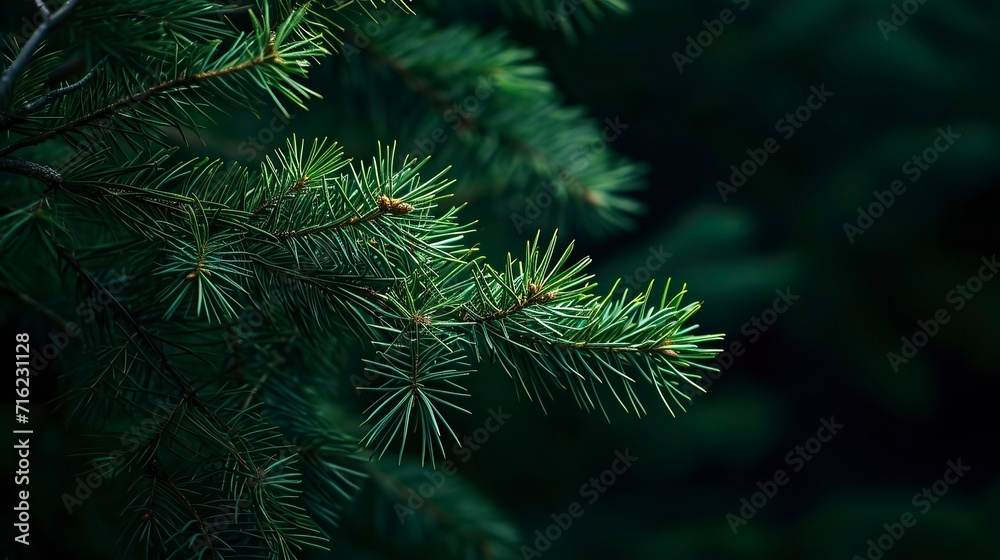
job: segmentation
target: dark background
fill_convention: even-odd
[[[886,41],[876,22],[893,16],[890,1],[753,2],[680,74],[670,56],[724,9],[739,7],[725,2],[633,2],[634,12],[570,49],[545,32],[529,36],[571,99],[586,104],[595,117],[618,115],[632,125],[613,148],[652,167],[643,196],[650,211],[635,233],[587,244],[603,281],[630,274],[645,264],[648,248],[661,246],[673,254],[660,273],[689,284],[693,297],[706,302],[699,321],[705,329],[744,343],[746,351],[677,420],[655,408],[647,418],[584,416],[565,400],[545,417],[533,403],[511,403],[511,423],[476,456],[473,476],[503,500],[527,536],[553,522],[549,517],[579,498],[578,486],[611,464],[616,449],[628,448],[641,459],[544,555],[560,558],[852,558],[909,510],[918,520],[884,557],[888,558],[997,558],[998,546],[990,531],[1000,519],[992,378],[997,373],[998,287],[990,282],[960,311],[945,299],[950,290],[978,272],[980,258],[996,255],[998,244],[997,26],[1000,14],[996,5],[930,0]],[[771,136],[782,148],[724,203],[715,185]],[[894,371],[886,357],[941,307],[952,317],[915,357]],[[734,535],[725,519],[781,468],[789,472],[789,482]],[[835,94],[788,141],[775,133],[775,122],[805,102],[811,86],[823,84]],[[908,188],[852,245],[843,228],[897,178]],[[948,460],[959,458],[972,469],[923,515],[911,502],[912,496],[942,477]],[[963,135],[916,183],[900,167],[932,144],[940,126]],[[845,427],[796,473],[785,461],[786,454],[816,434],[821,418],[832,416]],[[772,305],[775,290],[788,287],[801,298],[754,342],[740,331],[743,324]],[[502,378],[482,406],[509,401]],[[501,221],[489,231],[509,233]]]
[[[995,558],[1000,486],[994,442],[1000,277],[990,281],[959,311],[947,295],[997,252],[1000,191],[997,52],[1000,45],[1000,5],[956,0],[929,0],[886,40],[877,22],[892,18],[894,3],[854,0],[775,1],[727,2],[633,0],[630,15],[611,17],[573,46],[550,30],[474,8],[453,17],[487,28],[509,25],[512,39],[535,48],[570,103],[585,105],[596,122],[615,115],[630,126],[611,147],[632,160],[648,164],[647,188],[638,195],[648,209],[635,231],[607,237],[579,236],[578,254],[595,257],[594,271],[603,284],[636,272],[659,246],[672,255],[654,276],[688,284],[692,298],[706,303],[698,318],[704,332],[726,332],[725,349],[738,340],[746,350],[676,420],[647,393],[648,416],[584,414],[567,396],[549,405],[547,415],[533,402],[517,401],[511,381],[500,370],[481,375],[471,387],[473,416],[455,421],[458,434],[471,433],[500,405],[511,418],[458,472],[499,506],[530,543],[573,501],[583,502],[585,512],[542,556],[546,558],[853,558],[909,511],[917,519],[884,558]],[[311,79],[325,98],[290,125],[301,137],[330,136],[345,145],[349,154],[366,157],[394,122],[369,124],[367,113],[338,109],[338,59],[333,57]],[[474,240],[494,262],[510,249],[517,255],[529,235],[516,233],[508,214],[524,207],[522,199],[471,198],[464,216],[481,221]],[[715,186],[771,136],[781,148],[725,202]],[[886,356],[943,307],[951,318],[914,357],[895,371]],[[680,73],[671,56],[728,7],[737,18]],[[611,465],[618,449],[640,458],[591,506],[580,499],[579,486]],[[843,228],[898,178],[908,187],[865,233],[850,241]],[[73,522],[67,540],[78,542],[108,533],[86,519],[42,512],[33,527],[40,539]],[[940,126],[962,135],[915,183],[901,169],[906,161],[933,145]],[[972,469],[924,514],[910,501],[958,459]],[[834,93],[789,140],[776,133],[774,123],[806,102],[812,85]],[[832,417],[845,427],[796,473],[784,458]],[[790,478],[734,535],[727,519],[781,468]],[[261,123],[238,115],[202,152],[239,158],[237,143]],[[800,298],[758,337],[742,326],[772,306],[776,290],[787,289]],[[52,487],[63,488],[63,479],[53,474]],[[412,139],[396,138],[405,150]]]

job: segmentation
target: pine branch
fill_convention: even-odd
[[[390,445],[400,438],[399,459],[401,463],[407,439],[411,431],[421,431],[421,465],[428,456],[434,466],[438,449],[444,457],[443,433],[445,432],[458,444],[459,439],[449,426],[442,412],[442,407],[452,408],[465,413],[469,411],[451,402],[451,398],[469,396],[456,380],[471,373],[468,364],[464,363],[459,340],[453,336],[446,338],[426,331],[423,322],[415,321],[413,327],[398,333],[392,343],[380,343],[379,360],[365,360],[375,375],[386,379],[380,386],[358,388],[380,393],[381,397],[369,407],[366,422],[374,424],[361,444],[377,449],[380,459]]]
[[[66,355],[65,398],[73,419],[107,430],[108,442],[89,450],[95,472],[109,472],[129,483],[122,544],[130,555],[174,558],[243,557],[293,558],[304,548],[322,548],[338,523],[370,540],[393,552],[400,542],[434,556],[516,558],[517,533],[468,487],[451,482],[414,519],[387,538],[385,519],[399,515],[393,504],[414,485],[411,470],[358,461],[397,453],[399,464],[412,446],[435,468],[458,437],[449,420],[465,407],[476,364],[499,363],[532,400],[568,390],[584,410],[601,409],[608,390],[621,407],[645,413],[636,384],[652,384],[670,411],[717,350],[702,348],[717,335],[695,335],[691,322],[701,303],[681,303],[681,294],[652,297],[652,287],[635,296],[596,296],[588,261],[533,239],[523,256],[495,269],[478,258],[452,198],[455,180],[388,144],[371,161],[352,162],[336,142],[295,138],[253,167],[207,158],[180,161],[166,127],[176,129],[183,141],[226,105],[255,111],[263,102],[300,104],[317,95],[302,83],[310,66],[342,41],[346,22],[384,19],[385,9],[407,3],[364,0],[331,6],[288,0],[265,0],[229,25],[216,18],[235,8],[185,0],[96,0],[78,5],[62,33],[49,35],[45,51],[2,53],[7,60],[27,59],[4,101],[15,110],[2,121],[11,143],[0,149],[0,171],[28,177],[51,188],[22,195],[1,218],[3,255],[33,251],[49,280],[33,287],[25,274],[8,284],[20,294],[47,304],[37,293],[63,293],[61,282],[76,277],[76,292],[52,312],[87,302],[85,345]],[[574,171],[555,191],[559,200],[588,207],[586,220],[617,227],[627,223],[638,206],[623,193],[637,186],[638,167],[609,156],[594,156],[585,170],[569,168],[575,149],[601,135],[581,110],[566,108],[532,52],[457,25],[439,31],[429,19],[388,25],[371,51],[434,119],[467,96],[480,76],[497,79],[486,110],[458,118],[462,145],[434,154],[475,163],[486,184],[531,189],[537,179]],[[52,87],[49,76],[70,52],[84,61],[82,79]],[[359,391],[375,397],[359,418],[338,392],[346,375]],[[156,424],[144,440],[127,443],[113,439],[119,425],[143,423],[151,417]],[[66,165],[51,160],[61,140],[78,152]],[[108,37],[110,14],[132,23],[119,37]],[[122,291],[113,287],[107,271],[128,270]],[[365,379],[359,379],[353,351],[361,350]],[[32,162],[4,156],[30,148]],[[158,415],[160,398],[173,404]]]
[[[484,35],[458,24],[441,30],[425,19],[414,18],[403,23],[392,21],[384,25],[366,51],[377,65],[385,67],[418,97],[417,119],[408,104],[403,114],[392,106],[384,109],[403,126],[410,124],[414,138],[421,138],[445,124],[458,131],[456,139],[435,148],[435,156],[447,161],[475,160],[478,164],[468,175],[459,177],[459,184],[465,185],[462,195],[468,198],[482,193],[468,191],[470,185],[496,192],[536,195],[541,183],[559,204],[564,217],[572,209],[587,230],[595,233],[628,228],[643,208],[628,195],[639,188],[644,169],[614,155],[605,145],[614,140],[578,108],[566,106],[531,50],[517,47],[499,33]],[[371,72],[371,88],[386,88],[380,72]],[[514,222],[519,231],[529,221]],[[600,150],[590,148],[600,143]]]
[[[17,118],[23,118],[23,114],[33,112],[42,108],[48,103],[57,98],[77,91],[91,80],[96,72],[102,67],[107,58],[103,58],[82,78],[74,83],[51,91],[32,102],[27,104],[22,108],[21,113]]]
[[[105,57],[115,61],[133,63],[145,54],[161,55],[171,51],[179,44],[234,37],[234,30],[225,17],[235,12],[232,1],[208,0],[201,2],[180,2],[176,0],[89,0],[78,4],[59,32],[51,35],[46,42],[66,50],[77,50],[86,64],[93,64]],[[120,25],[124,21],[129,25]]]
[[[56,138],[82,134],[85,129],[101,124],[106,132],[118,132],[110,139],[140,146],[148,144],[162,134],[159,127],[170,126],[183,133],[184,129],[195,130],[200,126],[191,109],[205,115],[205,109],[223,100],[250,108],[263,102],[265,96],[284,111],[279,95],[301,106],[304,99],[317,95],[296,80],[305,74],[311,60],[327,54],[317,36],[307,35],[309,3],[289,12],[285,19],[275,20],[266,4],[260,19],[252,13],[253,33],[236,35],[226,51],[219,52],[220,40],[203,43],[182,41],[166,54],[149,55],[137,62],[149,77],[144,80],[136,78],[135,68],[124,64],[109,64],[74,95],[65,96],[49,111],[43,126],[21,123],[14,129],[28,136],[0,150],[0,156]]]
[[[51,31],[65,20],[79,0],[68,0],[54,13],[50,14],[47,9],[43,10],[43,22],[37,27],[11,64],[0,77],[0,107],[6,106],[12,88],[19,76],[28,65],[31,59]]]
[[[151,350],[157,354],[162,368],[169,376],[176,385],[176,387],[186,395],[193,390],[191,385],[173,366],[169,358],[162,349],[162,346],[154,342],[155,336],[139,322],[109,289],[102,284],[72,255],[64,248],[57,246],[56,251],[60,258],[78,273],[87,283],[98,291],[102,297],[107,299],[121,317],[128,322]]]
[[[39,135],[21,140],[0,150],[0,156],[6,155],[27,147],[36,145],[58,136],[75,131],[98,120],[132,107],[150,98],[183,91],[205,81],[251,70],[263,65],[280,63],[279,55],[272,50],[269,54],[238,64],[213,70],[180,77],[168,80],[123,97]]]
[[[476,272],[476,291],[462,318],[472,323],[478,340],[492,360],[499,362],[529,398],[541,400],[543,394],[551,397],[554,390],[569,390],[581,407],[588,410],[598,408],[608,416],[597,390],[598,384],[606,387],[626,412],[630,406],[639,414],[646,412],[633,388],[635,380],[629,372],[635,372],[656,388],[668,410],[674,414],[664,392],[683,410],[679,398],[690,398],[676,388],[681,383],[692,384],[698,374],[681,371],[687,368],[712,369],[697,362],[709,359],[720,350],[698,348],[700,343],[721,339],[719,335],[692,336],[686,333],[697,327],[685,325],[700,307],[700,303],[681,306],[682,291],[668,300],[669,281],[657,307],[652,307],[650,298],[652,283],[644,294],[628,299],[627,291],[618,299],[593,297],[587,275],[581,274],[588,260],[567,267],[572,244],[557,261],[553,259],[555,236],[544,253],[540,252],[537,236],[534,243],[529,243],[523,264],[509,259],[504,273],[488,267]],[[629,401],[628,406],[616,390],[619,385]]]
[[[366,412],[372,427],[362,443],[376,447],[380,459],[391,445],[398,444],[400,462],[410,432],[420,432],[421,462],[428,456],[435,465],[437,450],[444,456],[444,434],[455,438],[442,409],[465,410],[457,403],[467,392],[454,380],[469,373],[461,360],[470,342],[463,334],[471,329],[476,359],[498,362],[516,382],[516,388],[544,406],[543,395],[553,398],[555,392],[569,391],[582,409],[607,412],[599,394],[609,391],[619,405],[640,415],[646,412],[634,387],[638,378],[653,386],[672,415],[671,401],[682,409],[681,399],[691,398],[678,387],[699,377],[692,369],[712,370],[698,362],[710,359],[720,350],[699,348],[701,344],[722,338],[718,335],[689,335],[696,326],[686,325],[701,304],[680,305],[684,290],[668,299],[669,281],[657,306],[651,299],[652,282],[644,295],[613,297],[617,283],[606,298],[594,297],[590,275],[583,273],[590,259],[571,262],[572,244],[561,254],[555,252],[555,236],[543,251],[537,239],[527,244],[524,261],[510,259],[501,271],[472,262],[472,282],[461,280],[465,265],[415,273],[389,293],[389,301],[397,310],[386,318],[391,325],[382,328],[391,341],[379,343],[379,359],[366,361],[369,377],[382,380],[379,386],[357,388],[382,395]]]
[[[102,58],[85,76],[76,82],[60,88],[46,92],[33,101],[24,104],[19,111],[3,114],[0,118],[0,129],[6,129],[16,122],[24,122],[29,114],[44,108],[52,101],[60,97],[74,92],[78,90],[91,80],[96,72],[101,68],[106,60],[106,58]]]

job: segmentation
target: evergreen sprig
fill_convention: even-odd
[[[630,405],[638,414],[645,412],[634,390],[636,374],[656,388],[668,409],[673,412],[662,391],[683,409],[678,397],[689,398],[676,387],[699,376],[687,370],[692,367],[710,369],[697,362],[713,356],[718,350],[699,348],[698,344],[721,339],[718,335],[689,335],[698,326],[686,324],[702,304],[696,303],[680,306],[685,288],[668,300],[669,280],[657,304],[651,298],[653,283],[642,293],[630,299],[627,290],[615,298],[617,282],[606,297],[595,297],[592,292],[596,287],[584,271],[589,259],[570,264],[571,245],[556,259],[555,236],[543,252],[537,238],[528,244],[524,261],[509,258],[502,273],[487,266],[476,274],[475,297],[466,318],[474,323],[477,338],[490,358],[500,363],[529,397],[542,401],[542,395],[552,397],[553,391],[568,390],[583,409],[600,408],[607,417],[597,386],[604,386],[627,412]],[[625,394],[628,404],[620,397],[617,387]]]

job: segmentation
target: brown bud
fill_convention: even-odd
[[[671,340],[666,340],[656,348],[659,352],[665,355],[673,357],[678,357],[678,354],[671,348],[672,342]]]
[[[377,200],[378,207],[382,212],[389,213],[396,215],[406,215],[414,210],[413,206],[398,199],[389,197],[384,195],[380,195]]]

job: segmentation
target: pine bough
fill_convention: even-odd
[[[516,391],[539,403],[567,391],[585,411],[617,406],[645,414],[637,385],[649,385],[671,412],[682,406],[705,361],[719,351],[700,346],[721,336],[695,334],[691,320],[701,304],[681,302],[685,289],[618,293],[617,286],[598,294],[583,260],[557,248],[557,237],[528,241],[522,257],[488,265],[464,239],[472,230],[447,203],[453,182],[442,174],[420,175],[424,163],[384,146],[370,163],[352,163],[335,142],[292,138],[257,168],[210,159],[178,160],[176,144],[220,114],[222,105],[254,111],[268,104],[301,106],[318,95],[302,84],[308,67],[349,39],[343,30],[383,8],[380,2],[263,2],[248,9],[198,0],[68,1],[55,11],[44,8],[43,22],[30,37],[7,36],[0,92],[0,122],[6,134],[0,152],[5,207],[0,218],[0,250],[6,262],[33,262],[29,267],[0,266],[5,294],[36,305],[50,321],[87,299],[108,303],[81,325],[86,360],[69,355],[60,403],[72,417],[108,434],[153,417],[155,428],[147,437],[97,445],[88,465],[127,487],[122,545],[126,552],[156,557],[292,557],[303,547],[323,547],[340,516],[340,504],[399,493],[411,474],[358,460],[359,445],[378,458],[391,451],[403,464],[404,450],[414,445],[432,466],[445,454],[445,441],[459,441],[448,420],[468,410],[462,405],[476,367],[496,363],[512,378]],[[434,521],[436,530],[453,530],[468,542],[510,542],[517,537],[492,523],[495,514],[460,503],[451,508],[463,522]],[[374,396],[357,433],[337,388],[340,378],[362,379],[345,347],[364,351],[362,393]],[[76,78],[49,83],[71,52],[86,62]],[[60,295],[65,282],[75,285],[74,298]],[[388,42],[379,55],[398,53],[399,45]],[[475,42],[475,34],[459,33],[459,40]]]

